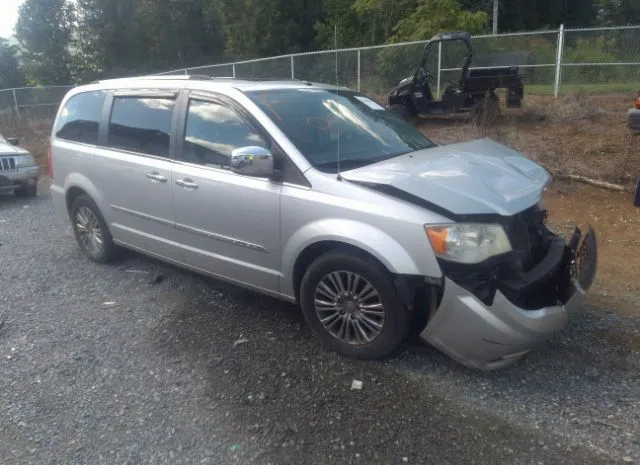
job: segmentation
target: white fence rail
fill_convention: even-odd
[[[562,26],[556,30],[473,36],[474,53],[472,68],[484,68],[496,66],[518,66],[525,82],[525,95],[544,94],[558,96],[563,92],[581,89],[588,92],[605,91],[637,91],[640,86],[640,26],[567,29]],[[403,43],[294,54],[179,69],[158,74],[165,75],[201,74],[215,77],[299,79],[339,84],[382,97],[403,78],[413,73],[419,61],[426,41]],[[0,90],[0,124],[8,118],[19,119],[25,115],[53,114],[70,85]],[[438,49],[438,53],[427,65],[430,70],[435,70],[433,85],[438,96],[450,82],[460,79],[462,54],[455,42],[444,42]]]

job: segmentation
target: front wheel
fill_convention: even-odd
[[[322,255],[311,264],[304,275],[301,285],[300,299],[305,320],[317,337],[329,348],[346,355],[362,359],[377,359],[389,355],[405,340],[409,329],[410,314],[399,299],[390,275],[379,263],[366,255],[347,251],[334,251]]]

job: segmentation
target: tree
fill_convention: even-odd
[[[221,3],[220,14],[225,40],[225,48],[228,58],[246,58],[261,57],[308,50],[314,47],[313,27],[319,11],[320,4],[318,0],[226,0]]]
[[[147,44],[150,62],[155,66],[185,66],[200,63],[204,60],[210,62],[220,58],[223,52],[223,39],[218,18],[219,8],[216,1],[188,0],[140,0],[136,13],[136,17],[139,23]]]
[[[129,73],[133,74],[138,70],[147,66],[148,60],[148,46],[136,13],[140,0],[75,0],[79,12],[78,19],[78,28],[84,31],[84,38],[89,41],[88,48],[91,52],[92,60],[98,72],[102,73],[121,68],[125,74]]]
[[[352,7],[360,16],[367,25],[366,37],[367,35],[366,43],[371,45],[385,43],[394,35],[396,27],[401,20],[414,13],[420,2],[419,0],[355,0]]]
[[[71,34],[71,24],[69,20],[70,11],[65,0],[25,0],[20,7],[16,28],[16,35],[21,47],[24,69],[28,79],[33,83],[50,84],[61,84],[65,85],[71,82],[69,43]]]
[[[483,11],[472,12],[467,10],[463,10],[457,0],[420,0],[415,10],[398,22],[394,29],[396,33],[391,37],[391,41],[395,42],[427,39],[437,32],[462,30],[472,33],[482,32],[487,21],[487,14]]]
[[[350,47],[367,44],[366,36],[367,24],[353,7],[353,0],[324,0],[323,18],[315,23],[316,41],[321,49],[333,49],[336,41],[339,47]]]
[[[640,23],[640,2],[637,0],[599,0],[598,4],[601,21],[607,25],[615,25],[636,24]]]
[[[511,0],[507,1],[501,0],[499,16],[499,32],[518,31],[527,31],[559,27],[561,23],[569,27],[586,27],[593,24],[597,18],[595,0]]]
[[[16,47],[10,44],[7,40],[0,38],[0,89],[19,87],[25,86],[25,77],[18,60]]]

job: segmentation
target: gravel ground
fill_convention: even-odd
[[[607,310],[585,309],[564,333],[511,368],[490,374],[462,368],[429,347],[411,343],[398,357],[381,362],[358,362],[326,351],[310,336],[297,307],[213,281],[131,253],[116,265],[100,266],[82,257],[67,224],[55,218],[46,192],[32,201],[0,196],[0,463],[5,464],[330,464],[393,464],[397,463],[478,464],[624,463],[640,460],[639,319],[622,318]],[[353,379],[363,380],[363,390],[350,390]]]

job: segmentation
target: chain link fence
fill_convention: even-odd
[[[517,66],[522,74],[527,94],[558,95],[576,90],[597,91],[635,91],[640,79],[640,26],[628,26],[581,29],[566,29],[562,26],[557,30],[473,36],[474,55],[471,69],[501,66]],[[329,83],[354,88],[369,94],[383,96],[403,78],[412,75],[420,60],[426,41],[404,43],[288,55],[201,67],[183,69],[158,74],[204,74],[217,77],[298,79]],[[427,65],[434,79],[433,85],[436,95],[440,94],[448,84],[459,80],[464,53],[459,42],[443,42],[436,53],[430,55]]]
[[[7,89],[0,90],[0,125],[5,127],[14,125],[24,118],[50,119],[54,117],[59,104],[65,95],[73,86],[45,86],[43,87],[31,87]]]
[[[525,84],[525,94],[559,95],[564,92],[583,90],[590,92],[621,91],[637,91],[640,84],[640,26],[631,26],[583,29],[566,29],[562,26],[557,30],[473,36],[474,55],[471,68],[502,66],[518,66]],[[297,79],[336,84],[359,90],[382,99],[402,79],[413,74],[420,60],[426,41],[295,54],[175,70],[162,73],[159,75],[204,75],[208,76],[261,79]],[[48,86],[0,90],[0,123],[14,122],[26,116],[44,118],[53,116],[62,98],[71,86]],[[434,93],[439,96],[448,85],[459,80],[464,53],[459,42],[445,42],[428,59],[427,66],[432,76]]]

